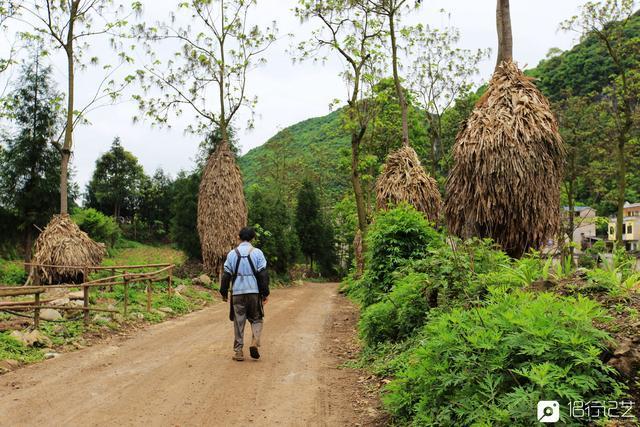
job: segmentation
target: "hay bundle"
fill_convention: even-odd
[[[457,136],[454,148],[454,164],[448,179],[445,211],[450,232],[465,238],[473,236],[493,238],[510,256],[519,257],[529,249],[539,247],[546,238],[557,234],[560,224],[560,185],[563,173],[565,151],[556,120],[551,111],[549,103],[528,77],[524,75],[512,61],[506,59],[498,65],[487,90]]]
[[[242,177],[234,156],[226,142],[222,142],[208,160],[204,170],[199,189],[198,208],[198,232],[200,236],[204,268],[207,272],[215,277],[219,277],[227,254],[237,243],[239,230],[247,224],[247,211],[243,189]]]
[[[59,268],[39,267],[32,270],[29,281],[34,281],[35,276],[40,283],[46,284],[76,282],[84,279],[82,267],[99,266],[107,252],[104,244],[93,241],[86,233],[81,230],[68,214],[55,215],[36,240],[32,262],[37,264],[76,267],[81,268]]]
[[[404,201],[412,205],[421,212],[431,221],[437,221],[441,209],[442,201],[436,181],[426,173],[414,149],[407,145],[389,154],[381,174],[376,181],[377,208],[386,209],[389,204],[396,204]]]

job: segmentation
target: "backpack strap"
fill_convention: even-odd
[[[233,286],[238,275],[239,267],[241,259],[242,258],[240,253],[238,249],[236,247],[234,250],[236,254],[237,258],[235,268],[232,276],[231,285],[231,291],[233,288]]]
[[[257,272],[254,264],[250,255],[251,255],[251,253],[255,248],[252,247],[249,252],[247,256],[248,261],[254,277],[257,277]]]

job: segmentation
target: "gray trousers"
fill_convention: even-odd
[[[261,298],[259,294],[244,294],[233,296],[234,323],[234,352],[242,351],[244,343],[244,330],[247,319],[251,325],[252,335],[252,345],[260,346],[260,340],[263,324],[263,311]]]

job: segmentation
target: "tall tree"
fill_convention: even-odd
[[[409,146],[408,104],[405,93],[402,87],[402,80],[399,73],[399,55],[398,36],[400,32],[399,24],[401,19],[403,10],[410,7],[412,0],[359,0],[357,1],[369,10],[384,18],[388,27],[387,32],[389,38],[393,77],[396,93],[401,110],[402,126],[402,140],[403,146]],[[413,3],[415,7],[419,6],[422,0],[415,0]]]
[[[219,128],[221,142],[215,152],[211,155],[203,172],[198,201],[198,222],[204,266],[212,274],[221,277],[224,258],[236,242],[237,230],[246,224],[247,214],[241,174],[229,146],[229,127],[242,107],[252,108],[258,100],[247,97],[247,80],[249,71],[266,61],[265,52],[276,39],[275,23],[263,29],[249,23],[248,16],[256,0],[193,0],[179,3],[179,8],[188,11],[187,23],[181,27],[175,14],[171,15],[171,24],[162,24],[159,28],[139,27],[139,34],[151,41],[176,41],[180,50],[165,63],[156,57],[153,44],[149,44],[147,51],[153,61],[139,72],[145,89],[158,88],[162,96],[149,98],[136,96],[141,110],[157,124],[169,125],[169,117],[182,114],[183,108],[189,108],[196,116],[197,122],[186,129],[203,135]]]
[[[171,204],[171,239],[176,243],[177,247],[184,251],[190,259],[202,260],[201,244],[197,229],[197,216],[198,194],[199,185],[201,178],[201,172],[197,171],[192,173],[180,172],[177,176],[173,186],[173,200]]]
[[[552,105],[557,116],[561,134],[567,150],[567,158],[563,181],[564,193],[569,211],[563,213],[568,215],[563,228],[563,233],[571,240],[576,227],[574,214],[580,183],[589,172],[589,167],[591,156],[594,151],[592,148],[598,144],[598,139],[603,131],[599,117],[599,106],[585,97],[569,97]],[[571,245],[570,250],[572,255],[575,249]]]
[[[491,49],[482,49],[472,50],[459,48],[460,32],[456,27],[445,27],[441,29],[431,28],[420,24],[407,28],[403,33],[407,41],[407,47],[411,60],[410,76],[408,80],[411,88],[421,105],[429,131],[430,140],[431,173],[433,177],[444,176],[444,171],[440,162],[444,155],[442,140],[444,131],[442,122],[444,113],[454,105],[457,99],[466,96],[473,85],[471,78],[479,72],[478,64],[489,55]]]
[[[366,133],[375,111],[375,104],[371,102],[373,86],[379,78],[384,68],[384,60],[381,44],[384,22],[364,3],[336,0],[317,1],[313,0],[300,0],[295,14],[303,20],[317,20],[321,25],[313,32],[314,36],[310,40],[302,42],[297,46],[303,60],[325,48],[345,60],[345,67],[341,73],[350,90],[344,117],[345,124],[351,135],[351,181],[355,197],[358,220],[358,228],[362,236],[366,236],[368,221],[368,213],[360,171],[362,144]]]
[[[119,30],[127,25],[126,18],[133,13],[141,10],[141,3],[137,1],[131,2],[131,11],[126,17],[121,17],[119,12],[121,8],[114,8],[112,0],[31,0],[22,3],[21,8],[25,21],[31,23],[37,36],[47,40],[64,53],[66,60],[66,117],[64,129],[58,137],[51,138],[50,142],[54,145],[61,155],[60,177],[60,213],[64,214],[68,213],[68,179],[69,163],[73,148],[73,130],[80,123],[86,122],[86,116],[90,111],[114,102],[122,92],[133,80],[133,76],[128,76],[122,81],[116,81],[114,75],[119,66],[103,65],[104,77],[98,85],[94,94],[90,96],[85,105],[79,108],[76,104],[76,68],[82,68],[89,64],[97,64],[100,60],[94,56],[87,61],[85,56],[92,41],[101,36],[109,37],[113,45],[117,46],[116,39],[119,35]],[[121,63],[132,62],[132,57],[121,51],[119,55]]]
[[[295,226],[301,250],[308,262],[312,270],[315,260],[322,261],[322,267],[326,270],[331,261],[334,256],[333,237],[332,227],[323,214],[321,210],[321,206],[313,185],[310,181],[304,181],[298,195],[295,222]]]
[[[267,188],[254,185],[248,191],[248,206],[249,210],[248,223],[259,230],[259,245],[276,273],[281,274],[286,274],[290,266],[295,260],[297,254],[296,250],[297,236],[291,220],[290,210],[279,193],[271,188]]]
[[[248,72],[266,62],[265,52],[276,39],[277,30],[275,24],[262,28],[248,22],[249,11],[257,4],[257,0],[192,0],[178,3],[178,11],[186,11],[186,16],[171,12],[170,23],[162,23],[157,27],[151,27],[141,24],[137,27],[139,36],[147,41],[147,52],[152,61],[139,72],[145,90],[159,89],[162,95],[153,97],[139,95],[135,97],[141,110],[156,124],[171,126],[170,119],[183,113],[186,107],[196,114],[196,122],[186,129],[192,133],[209,134],[216,129],[220,132],[221,141],[229,143],[229,127],[242,107],[253,108],[258,98],[250,98],[247,89]],[[165,43],[172,40],[180,46],[170,60],[164,61],[158,55],[156,42]],[[187,19],[184,25],[180,26],[181,18]]]
[[[115,138],[110,149],[96,160],[96,166],[92,178],[87,186],[87,205],[97,209],[106,214],[112,214],[116,219],[123,215],[132,216],[136,210],[140,198],[143,184],[149,179],[145,176],[144,171],[137,158],[130,152],[125,150],[120,142],[120,138]]]
[[[627,38],[625,33],[635,10],[635,0],[605,0],[601,2],[587,2],[580,8],[580,14],[563,22],[562,29],[576,31],[584,37],[594,34],[604,47],[614,66],[614,73],[611,77],[609,87],[605,89],[603,100],[613,119],[612,127],[615,135],[615,153],[617,169],[617,202],[616,241],[622,246],[628,158],[627,147],[633,136],[633,130],[638,124],[638,119],[640,88],[640,73],[627,58],[637,58],[640,54],[640,41],[637,37]]]
[[[19,227],[23,235],[25,260],[29,261],[34,234],[34,227],[43,227],[54,212],[54,207],[59,197],[57,181],[60,167],[60,155],[48,142],[59,126],[60,122],[60,95],[55,89],[51,74],[51,67],[42,65],[39,52],[35,52],[34,61],[22,65],[22,72],[15,90],[9,96],[7,100],[12,112],[11,118],[17,130],[4,141],[5,149],[0,152],[1,166],[0,173],[0,196],[2,203],[16,211],[21,219]]]
[[[0,28],[5,34],[9,33],[8,21],[15,16],[19,14],[20,8],[22,1],[18,0],[6,0],[0,3]],[[9,41],[8,44],[9,48],[6,57],[0,57],[0,74],[7,70],[14,61],[14,56],[16,49],[13,41]]]

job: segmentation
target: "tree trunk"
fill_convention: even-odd
[[[68,70],[68,74],[67,113],[64,140],[61,155],[60,190],[60,214],[68,214],[68,172],[69,164],[73,143],[72,139],[74,115],[74,62],[73,49],[74,27],[80,1],[76,0],[71,3],[71,7],[69,13],[69,19],[66,45],[65,50],[67,56]]]
[[[497,0],[496,16],[498,39],[498,55],[496,67],[500,65],[503,61],[511,61],[513,58],[513,49],[512,30],[510,14],[510,7],[509,0]]]
[[[24,259],[25,263],[31,262],[32,257],[33,235],[33,225],[29,222],[26,226],[25,232],[24,249]],[[30,273],[30,266],[24,265],[25,272]]]
[[[389,16],[389,25],[392,53],[392,57],[393,75],[395,87],[401,110],[402,122],[402,140],[403,146],[409,146],[408,114],[408,108],[406,99],[402,88],[398,71],[398,59],[394,17],[394,11]]]
[[[351,163],[352,172],[351,176],[357,210],[358,220],[358,228],[365,237],[368,226],[365,202],[358,168],[359,162],[359,153],[361,138],[357,135],[352,135],[352,165]]]
[[[625,201],[626,179],[626,165],[624,151],[626,138],[624,135],[620,135],[618,142],[617,149],[618,173],[618,177],[617,182],[618,186],[617,207],[616,230],[616,243],[621,246],[625,243],[623,242],[624,224],[624,207]]]
[[[573,238],[575,227],[575,212],[574,189],[574,179],[573,175],[569,178],[567,193],[569,213],[568,228],[567,234],[569,238],[570,242],[570,251],[571,259],[573,260],[574,253]],[[571,163],[573,164],[573,160]]]

